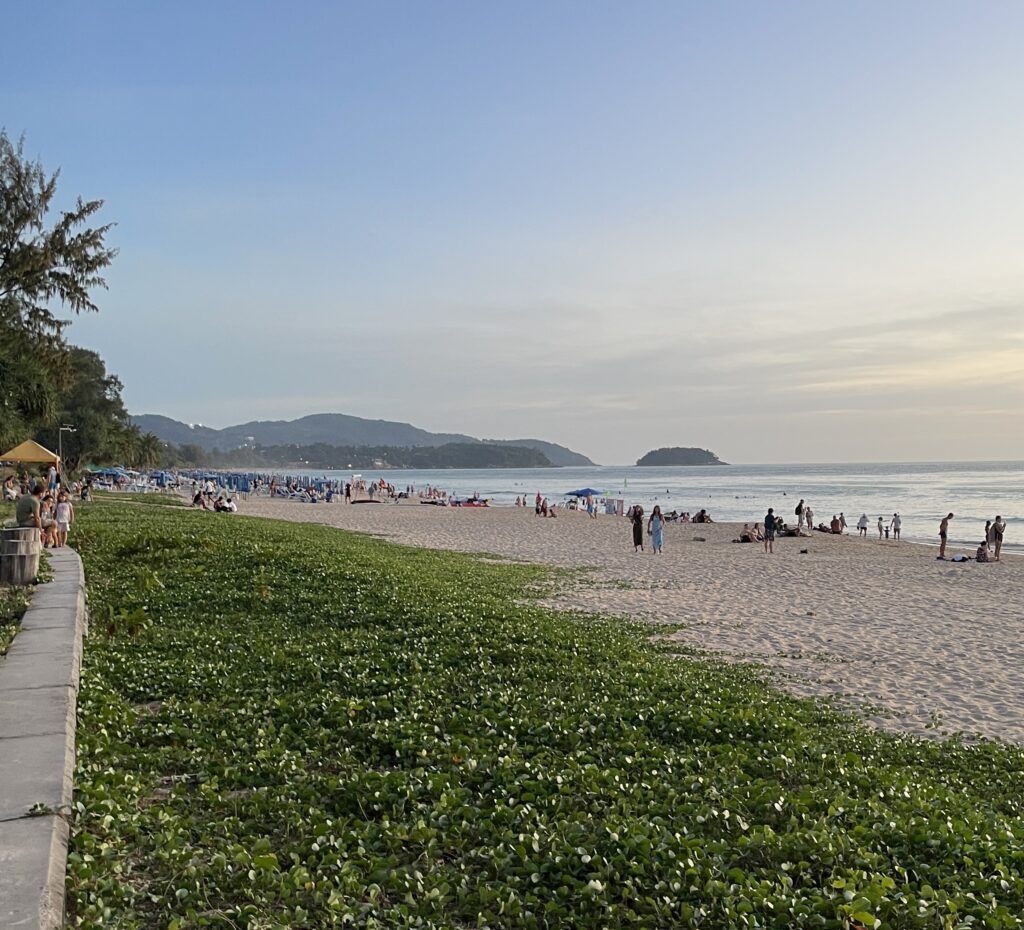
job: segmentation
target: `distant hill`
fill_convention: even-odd
[[[725,465],[716,454],[704,449],[689,447],[665,447],[647,453],[636,462],[637,466],[692,466]]]
[[[205,452],[193,444],[186,446],[169,446],[167,450],[168,464],[178,467],[266,469],[303,468],[332,470],[349,468],[367,470],[398,468],[419,469],[464,468],[549,468],[553,465],[542,452],[533,448],[472,442],[413,447],[375,446],[334,446],[322,444],[245,447],[232,450]]]
[[[538,450],[545,455],[552,465],[559,466],[594,466],[594,462],[584,455],[557,444],[535,439],[520,439],[508,440],[484,439],[483,442],[492,445],[509,445]]]
[[[482,442],[477,438],[462,434],[433,433],[405,423],[382,420],[372,420],[341,414],[314,414],[290,421],[282,420],[254,421],[221,429],[190,425],[161,415],[146,414],[131,417],[132,421],[144,432],[151,432],[163,441],[179,446],[196,445],[208,452],[215,449],[226,452],[245,447],[306,446],[318,444],[351,447],[391,447],[410,448],[473,444]],[[541,440],[514,439],[510,440],[485,440],[488,445],[508,445],[537,450],[545,459],[555,465],[594,465],[590,459],[563,446]]]

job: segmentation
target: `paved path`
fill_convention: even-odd
[[[35,589],[31,605],[6,657],[0,660],[0,926],[5,930],[31,930],[63,927],[64,887],[68,835],[67,814],[70,810],[75,755],[74,744],[76,704],[84,630],[86,623],[84,580],[81,561],[73,549],[50,550],[54,580]]]

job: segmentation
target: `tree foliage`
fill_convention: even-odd
[[[55,451],[59,446],[58,427],[62,424],[72,425],[76,432],[64,433],[63,448],[65,466],[72,472],[88,461],[128,461],[133,457],[140,430],[130,424],[121,395],[122,383],[115,375],[108,373],[101,357],[94,351],[72,346],[67,349],[71,372],[68,386],[60,398],[57,418],[37,433],[37,440]]]
[[[63,339],[68,320],[57,317],[55,308],[61,307],[73,314],[98,311],[91,291],[107,286],[101,274],[117,253],[105,243],[111,224],[94,227],[88,224],[104,201],[76,199],[73,209],[58,211],[55,207],[59,172],[50,173],[25,155],[23,138],[13,143],[5,131],[0,130],[0,445],[12,445],[32,435],[55,450],[60,444],[59,425],[70,422],[78,432],[65,434],[65,462],[74,469],[85,457],[117,457],[133,440],[121,396],[121,381],[107,373],[102,359],[94,352],[70,346]]]
[[[50,219],[60,171],[48,175],[39,161],[31,161],[25,156],[23,139],[15,143],[0,129],[0,322],[5,330],[19,330],[35,338],[59,336],[68,322],[55,316],[52,304],[57,303],[76,313],[99,310],[90,294],[92,289],[106,286],[102,273],[116,255],[116,250],[108,247],[105,241],[112,224],[92,228],[86,224],[102,207],[103,201],[77,199],[73,209],[61,211],[55,221]]]

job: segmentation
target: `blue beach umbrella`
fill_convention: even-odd
[[[565,493],[567,496],[583,497],[592,496],[598,496],[602,493],[600,490],[591,488],[585,488]]]

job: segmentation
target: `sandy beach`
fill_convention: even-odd
[[[734,524],[666,526],[664,555],[634,554],[626,519],[559,511],[558,519],[538,519],[531,508],[462,509],[424,506],[411,503],[381,505],[307,504],[254,497],[241,506],[244,514],[328,525],[383,537],[401,544],[482,553],[562,567],[588,569],[562,585],[554,606],[564,609],[629,615],[660,623],[684,623],[686,629],[670,634],[688,646],[730,659],[757,662],[772,670],[780,685],[800,695],[840,696],[860,706],[873,724],[922,735],[964,734],[1024,743],[1024,559],[1011,556],[996,564],[936,562],[936,549],[907,543],[814,533],[809,539],[780,539],[770,557],[760,545],[731,544],[740,527]]]

